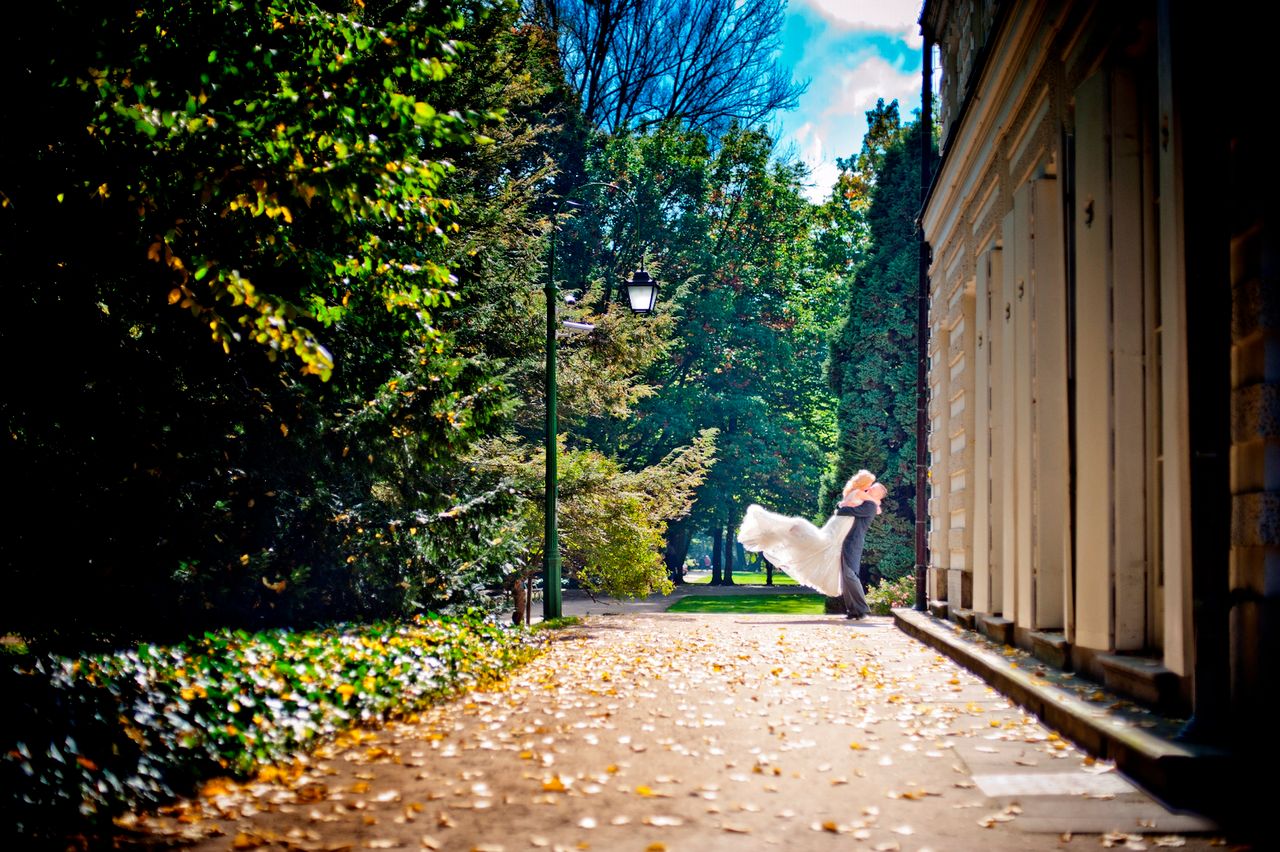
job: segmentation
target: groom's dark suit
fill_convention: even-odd
[[[869,500],[855,507],[838,506],[836,513],[840,515],[850,515],[854,517],[854,522],[842,544],[841,555],[842,596],[847,616],[853,618],[861,618],[871,613],[859,577],[860,564],[866,536],[872,518],[876,515],[877,504]]]

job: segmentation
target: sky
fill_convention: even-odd
[[[793,79],[810,81],[795,110],[778,114],[774,124],[780,154],[792,154],[810,167],[812,185],[808,196],[815,202],[826,198],[837,175],[836,157],[849,157],[859,152],[866,129],[865,114],[881,96],[888,102],[897,98],[905,120],[920,106],[922,43],[918,23],[922,0],[788,0],[782,39],[781,63],[791,68]]]

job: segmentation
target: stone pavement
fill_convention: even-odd
[[[1121,776],[1111,764],[1090,758],[957,664],[898,629],[887,616],[851,623],[838,616],[769,616],[662,614],[639,611],[620,617],[587,616],[582,625],[550,633],[548,651],[497,687],[434,707],[415,720],[353,737],[318,754],[301,777],[216,787],[171,811],[189,833],[204,834],[197,850],[402,848],[497,852],[531,849],[665,852],[762,849],[989,850],[1215,848],[1231,842],[1201,817],[1168,811]]]

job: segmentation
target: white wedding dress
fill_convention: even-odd
[[[855,519],[852,515],[832,515],[820,529],[804,518],[783,516],[753,504],[748,507],[737,538],[747,551],[763,553],[766,558],[801,584],[833,597],[841,595],[841,546]]]

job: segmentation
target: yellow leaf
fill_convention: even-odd
[[[542,785],[543,790],[549,792],[563,792],[567,789],[559,776],[553,776],[550,780],[544,781]]]
[[[179,288],[172,289],[168,295],[168,302],[171,306],[182,299],[182,294]]]
[[[287,437],[289,432],[287,424],[281,422],[280,426],[280,430],[283,436]]]
[[[640,785],[635,788],[635,792],[642,797],[650,797],[654,795],[654,791],[649,787],[645,785]]]

